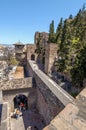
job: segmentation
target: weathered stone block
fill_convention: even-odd
[[[61,111],[60,115],[59,113],[59,117],[60,117],[72,124],[74,117],[75,119],[79,111],[78,107],[77,107],[74,105],[70,103],[66,106],[67,107],[63,109],[65,110]]]
[[[64,120],[58,117],[55,118],[55,119],[51,121],[51,125],[52,125],[58,130],[76,130],[72,125],[68,124],[69,123]]]
[[[77,118],[73,120],[73,125],[79,130],[86,130],[86,120],[80,119],[81,118]]]

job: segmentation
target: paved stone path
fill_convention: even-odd
[[[23,122],[23,118],[21,117],[17,118],[19,119],[11,118],[11,130],[25,130],[24,123]]]
[[[31,127],[31,130],[37,130],[35,129],[42,130],[44,126],[45,126],[43,121],[42,120],[42,119],[39,114],[37,110],[36,109],[32,109],[32,110],[25,111],[23,114],[23,118],[25,127],[25,130],[27,130],[27,128]],[[36,128],[34,128],[35,125]]]
[[[23,112],[23,116],[18,118],[18,119],[11,118],[11,130],[34,130],[39,129],[37,130],[42,130],[44,127],[45,126],[43,121],[38,112],[36,109],[31,109],[33,110],[28,110]]]

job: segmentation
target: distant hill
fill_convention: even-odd
[[[13,46],[13,44],[1,44],[4,46]]]
[[[0,47],[14,47],[14,45],[12,44],[0,44]]]
[[[0,45],[0,49],[4,48],[3,47],[3,45]]]

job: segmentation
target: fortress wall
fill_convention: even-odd
[[[54,97],[53,99],[51,96],[51,100],[53,101],[47,101],[48,93],[47,94],[45,98],[43,95],[37,87],[37,107],[39,111],[39,112],[43,118],[46,124],[49,124],[52,119],[65,107],[61,104],[60,104],[59,100],[57,105],[57,103],[55,103],[55,100],[53,104]]]
[[[5,103],[1,104],[1,112],[0,110],[1,114],[0,125],[0,130],[9,130],[10,129],[10,125],[9,114],[9,105],[6,101]]]
[[[28,97],[28,105],[29,107],[33,107],[35,105],[36,101],[36,90],[37,89],[33,88],[32,81],[32,77],[28,77],[30,78],[17,79],[13,79],[8,81],[6,81],[0,84],[0,87],[3,91],[3,100],[4,102],[8,102],[10,105],[10,107],[13,107],[14,106],[13,101],[14,97],[19,94],[23,94],[26,95],[27,99]]]
[[[57,44],[55,44],[51,43],[47,45],[45,51],[46,49],[45,54],[45,73],[49,74],[50,73],[52,72],[54,68],[54,64],[55,60],[57,57],[57,52],[58,48]]]
[[[29,72],[30,76],[33,76],[31,77],[35,78],[36,85],[37,95],[37,103],[36,107],[38,108],[39,112],[43,118],[46,124],[49,124],[50,121],[64,108],[64,106],[57,98],[48,87],[46,83],[43,82],[38,74],[40,72],[35,72],[37,71],[33,70],[33,67],[28,63]],[[35,68],[36,70],[36,66],[34,66]]]
[[[31,67],[28,61],[27,64],[26,69],[29,74],[30,77],[34,77],[34,72]]]
[[[28,78],[14,79],[10,80],[6,80],[2,82],[1,82],[0,86],[0,90],[11,90],[23,88],[31,88],[32,86],[32,77],[30,77]]]
[[[69,103],[55,118],[51,121],[49,125],[44,128],[43,130],[58,130],[56,129],[61,130],[65,130],[63,129],[68,130],[86,130],[86,88],[84,88],[79,94],[76,98],[74,102],[73,103]]]
[[[35,78],[37,86],[36,88],[37,90],[37,107],[39,111],[39,112],[43,117],[46,124],[48,124],[64,107],[64,106],[61,102],[61,101],[57,99],[57,98],[47,86],[35,73]]]
[[[37,58],[37,54],[35,53],[36,45],[34,44],[27,44],[27,59],[30,60],[32,59],[32,54],[33,56],[34,54],[34,59],[32,60],[35,60],[36,62]]]
[[[9,90],[7,90],[3,91],[3,100],[4,102],[8,102],[11,109],[12,111],[14,108],[14,104],[13,100],[16,95],[23,94],[27,97],[28,101],[28,107],[30,108],[35,106],[36,104],[36,98],[37,100],[36,95],[36,89],[34,88],[23,88],[23,89]]]

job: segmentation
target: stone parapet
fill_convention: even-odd
[[[48,96],[50,92],[51,96],[49,97],[53,96],[57,96],[55,97],[62,102],[65,107],[68,103],[73,102],[74,98],[63,89],[56,83],[48,76],[43,72],[39,69],[36,63],[37,62],[29,61],[29,65],[30,71],[31,76],[35,78],[37,86],[43,94],[44,90],[45,92],[48,91]]]
[[[1,121],[0,130],[9,130],[10,126],[9,125],[9,114],[8,103],[3,103],[2,106],[1,117]]]
[[[0,90],[8,90],[17,89],[24,88],[28,88],[32,87],[32,77],[29,77],[29,78],[15,79],[9,80],[2,82],[1,82],[0,86]]]
[[[29,69],[30,73],[29,71],[30,76],[31,76],[35,79],[37,92],[37,107],[39,111],[39,112],[43,117],[46,124],[49,124],[50,121],[65,107],[68,103],[73,102],[74,99],[64,90],[44,73],[40,70],[39,69],[37,65],[34,61],[29,61],[28,66],[29,64]]]

